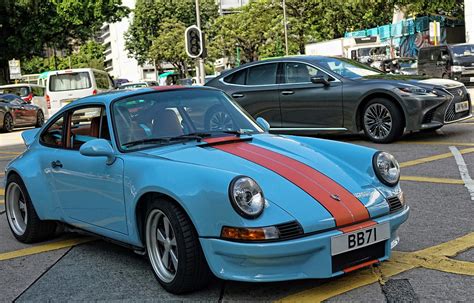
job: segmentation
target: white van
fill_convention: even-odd
[[[89,68],[82,68],[78,69],[73,69],[48,72],[46,86],[46,102],[51,105],[50,115],[52,115],[65,105],[75,100],[76,99],[111,90],[113,89],[113,84],[111,79],[107,72]]]

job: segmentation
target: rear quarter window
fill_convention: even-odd
[[[238,71],[227,76],[222,80],[227,83],[241,85],[245,85],[245,81],[247,72],[247,69],[243,69],[243,70]]]

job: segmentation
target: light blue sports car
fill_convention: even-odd
[[[258,282],[333,277],[388,259],[392,249],[399,241],[396,231],[407,218],[409,211],[399,185],[400,170],[397,161],[390,154],[359,146],[314,138],[272,135],[268,133],[268,123],[262,119],[254,120],[224,93],[212,88],[168,87],[113,92],[89,97],[72,102],[51,118],[42,128],[22,133],[27,150],[6,167],[6,213],[11,230],[19,241],[27,243],[45,240],[53,236],[59,223],[105,237],[147,254],[157,279],[166,290],[175,293],[184,293],[204,287],[213,274],[221,279]]]

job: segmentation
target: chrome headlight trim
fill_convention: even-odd
[[[258,217],[263,213],[265,206],[265,200],[264,195],[262,190],[256,181],[251,178],[247,176],[236,176],[231,182],[229,186],[229,197],[231,204],[236,212],[243,217],[249,219],[254,219]]]
[[[400,167],[398,161],[394,157],[394,156],[389,153],[381,151],[379,151],[374,154],[373,159],[373,168],[379,180],[384,184],[388,186],[393,187],[399,183],[400,177]]]

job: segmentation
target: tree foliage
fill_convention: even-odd
[[[126,48],[132,56],[141,64],[148,62],[155,59],[159,62],[166,59],[155,57],[159,54],[155,51],[153,56],[149,54],[154,41],[158,38],[160,33],[163,33],[163,24],[168,25],[171,20],[177,21],[186,28],[186,27],[196,23],[195,4],[195,0],[137,0],[134,12],[134,17],[132,22],[126,35]],[[216,17],[218,13],[218,8],[215,0],[200,0],[201,22],[203,28],[207,29],[210,21]],[[181,41],[184,37],[184,29],[181,35]],[[177,53],[177,58],[181,55]]]
[[[104,70],[104,58],[105,60],[104,51],[105,49],[103,45],[93,41],[88,41],[80,47],[79,51],[68,56],[53,58],[46,58],[39,56],[35,56],[29,59],[22,60],[22,74],[32,74],[41,73],[47,71],[54,70],[56,65],[58,69],[81,68],[89,67]],[[56,63],[53,61],[56,60]]]

